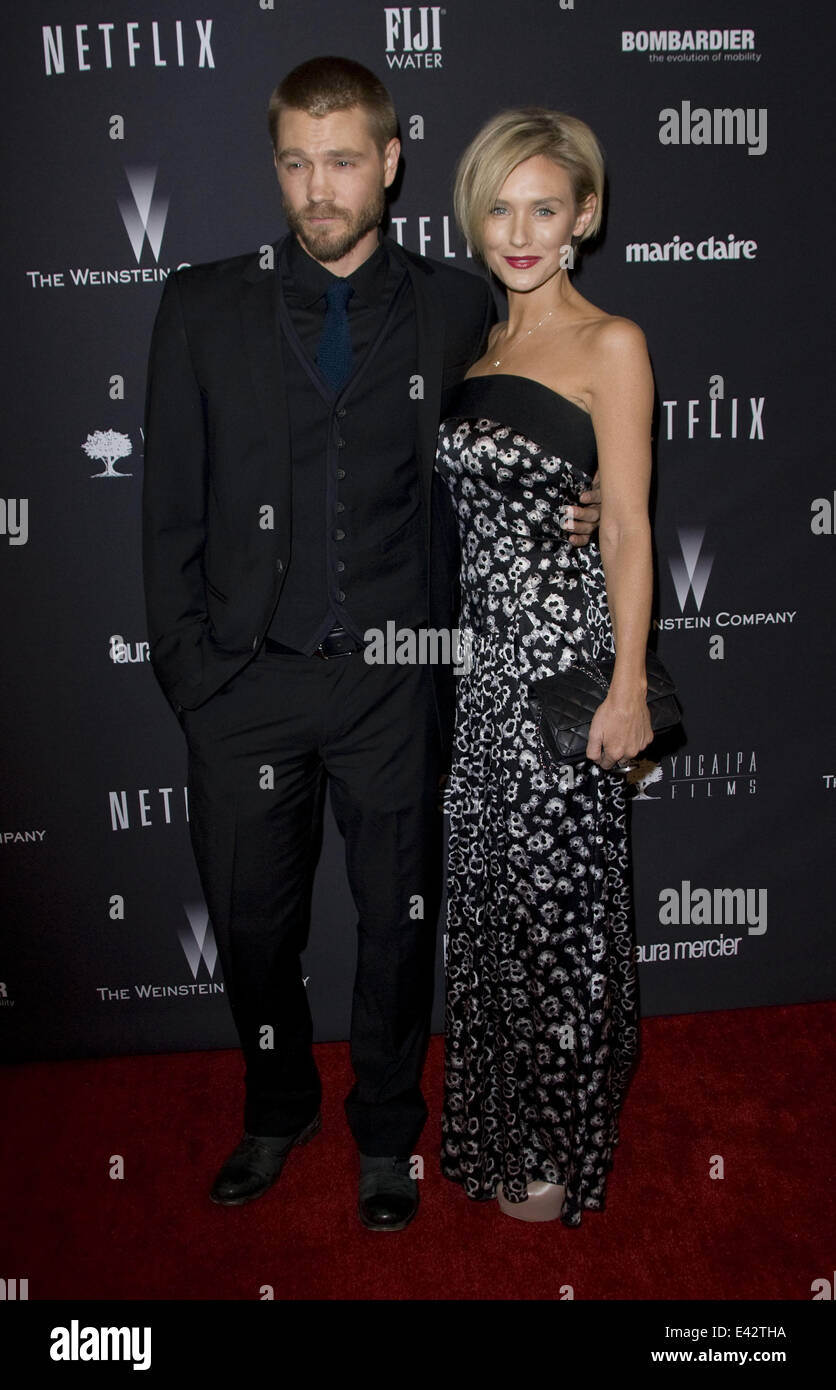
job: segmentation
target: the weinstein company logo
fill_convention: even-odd
[[[117,197],[116,200],[137,264],[131,267],[98,268],[89,266],[78,266],[65,269],[45,268],[27,270],[25,274],[32,288],[38,290],[53,290],[71,287],[84,288],[162,282],[168,277],[170,267],[158,265],[167,216],[169,197],[155,194],[157,167],[126,167],[125,172],[131,197]],[[155,261],[154,265],[140,265],[146,240]],[[180,262],[178,269],[189,262]]]
[[[146,236],[155,261],[158,263],[169,204],[168,197],[153,198],[158,168],[136,167],[125,170],[133,201],[121,197],[117,202],[137,263],[141,260],[143,247]]]
[[[692,594],[697,613],[688,616],[660,617],[654,618],[653,627],[660,630],[745,628],[766,625],[791,625],[797,615],[797,610],[782,610],[770,612],[732,612],[725,610],[710,614],[702,613],[702,605],[715,556],[711,554],[704,554],[702,548],[705,533],[704,529],[678,528],[680,555],[669,556],[668,561],[681,616]]]
[[[218,953],[213,931],[206,904],[201,901],[183,903],[189,927],[181,927],[178,932],[180,943],[192,972],[193,978],[197,978],[201,960],[203,961],[210,977],[213,977]]]
[[[412,69],[442,68],[440,20],[443,9],[439,6],[421,6],[417,7],[386,7],[384,11],[386,31],[386,58],[389,68]]]
[[[680,608],[680,612],[684,612],[689,593],[693,594],[695,605],[700,611],[715,556],[702,554],[702,547],[705,531],[697,529],[679,528],[678,533],[681,555],[669,557],[669,564]]]

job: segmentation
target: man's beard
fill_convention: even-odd
[[[317,260],[324,263],[338,261],[348,254],[368,232],[377,227],[381,221],[385,210],[385,191],[382,185],[375,196],[355,214],[334,204],[310,204],[301,213],[294,210],[283,200],[284,211],[289,228],[301,241],[309,253]],[[335,217],[343,220],[343,228],[318,229],[307,220],[312,214]]]

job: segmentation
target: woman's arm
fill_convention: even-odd
[[[595,346],[591,410],[597,445],[602,497],[599,540],[616,651],[615,666],[609,693],[592,720],[586,755],[607,769],[622,757],[633,757],[651,740],[652,732],[646,700],[647,687],[645,665],[652,596],[651,538],[648,506],[651,465],[651,421],[654,387],[644,335],[638,326],[623,318],[604,319]]]

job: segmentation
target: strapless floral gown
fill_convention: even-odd
[[[583,1211],[604,1209],[607,1177],[618,1140],[619,1112],[638,1050],[638,1002],[623,772],[603,771],[587,760],[574,766],[573,782],[548,756],[528,707],[528,684],[584,658],[613,652],[612,632],[598,542],[574,548],[559,527],[559,506],[577,501],[597,468],[592,419],[581,407],[528,378],[503,375],[465,380],[447,396],[435,467],[450,489],[458,519],[462,553],[462,633],[469,646],[469,670],[458,676],[454,760],[444,799],[449,822],[445,1095],[442,1122],[441,1171],[474,1199],[492,1199],[500,1181],[510,1202],[525,1201],[527,1182],[539,1179],[567,1186],[561,1222],[579,1226]]]

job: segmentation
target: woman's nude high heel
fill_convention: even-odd
[[[527,1201],[510,1203],[505,1196],[501,1182],[499,1183],[496,1196],[500,1210],[506,1215],[525,1221],[550,1221],[559,1217],[565,1197],[565,1186],[543,1181],[527,1182]]]

